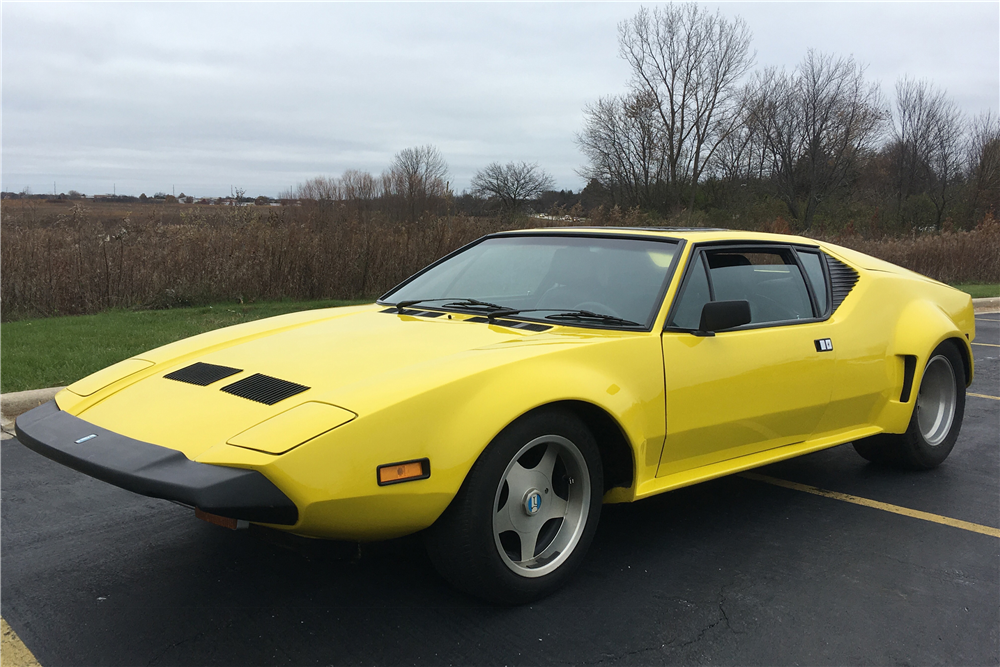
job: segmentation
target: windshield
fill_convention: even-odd
[[[648,328],[656,315],[678,246],[678,242],[606,237],[535,236],[534,235],[489,238],[437,264],[381,298],[384,303],[427,301],[421,307],[473,307],[472,302],[447,304],[447,299],[480,301],[490,306],[530,312],[517,317],[541,319],[566,311],[580,311],[632,321]],[[610,322],[603,322],[601,326],[616,326]]]

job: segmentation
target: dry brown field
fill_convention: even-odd
[[[29,317],[92,313],[112,308],[165,308],[210,303],[283,299],[374,298],[435,259],[485,234],[503,229],[576,224],[618,226],[683,225],[683,220],[655,219],[641,212],[598,211],[583,221],[429,215],[413,223],[396,222],[375,211],[351,208],[337,203],[279,207],[259,206],[246,207],[6,200],[0,207],[0,314],[5,321]],[[1000,282],[1000,224],[989,215],[975,230],[874,238],[851,233],[829,239],[948,283]],[[763,227],[773,231],[786,231],[788,227],[778,220]]]

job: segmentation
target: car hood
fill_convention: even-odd
[[[572,345],[588,344],[617,335],[613,332],[556,327],[540,332],[472,321],[470,315],[446,314],[436,317],[401,315],[376,305],[273,318],[264,324],[240,325],[183,341],[136,356],[149,366],[79,402],[73,413],[90,422],[129,437],[177,449],[192,459],[251,427],[306,402],[325,403],[361,415],[455,377]],[[256,373],[309,388],[304,391],[269,405],[221,390]],[[204,386],[163,377],[197,363],[229,367],[242,371]],[[69,387],[71,393],[86,385],[87,379]]]

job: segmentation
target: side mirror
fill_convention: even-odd
[[[751,322],[751,315],[749,302],[745,300],[732,300],[730,301],[718,301],[706,303],[703,308],[700,321],[699,328],[694,335],[707,336],[713,336],[715,332],[734,328]]]

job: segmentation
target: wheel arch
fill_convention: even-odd
[[[972,378],[974,370],[973,365],[972,356],[968,345],[964,338],[957,336],[953,336],[946,339],[944,342],[951,343],[956,348],[962,360],[965,377],[966,387],[970,386],[972,382]]]
[[[588,429],[594,437],[601,455],[604,483],[604,492],[616,487],[630,488],[634,485],[635,473],[634,453],[623,430],[614,417],[604,409],[594,404],[578,400],[562,400],[539,406],[522,415],[520,419],[537,412],[555,408],[567,410],[576,416]]]
[[[943,343],[949,342],[957,347],[962,358],[967,384],[971,383],[973,374],[973,365],[970,346],[967,339],[969,331],[965,333],[953,315],[946,312],[936,304],[924,299],[918,299],[910,303],[903,311],[898,321],[893,339],[893,352],[898,355],[915,355],[919,361],[914,385],[918,386],[922,377],[923,367],[935,349]]]

